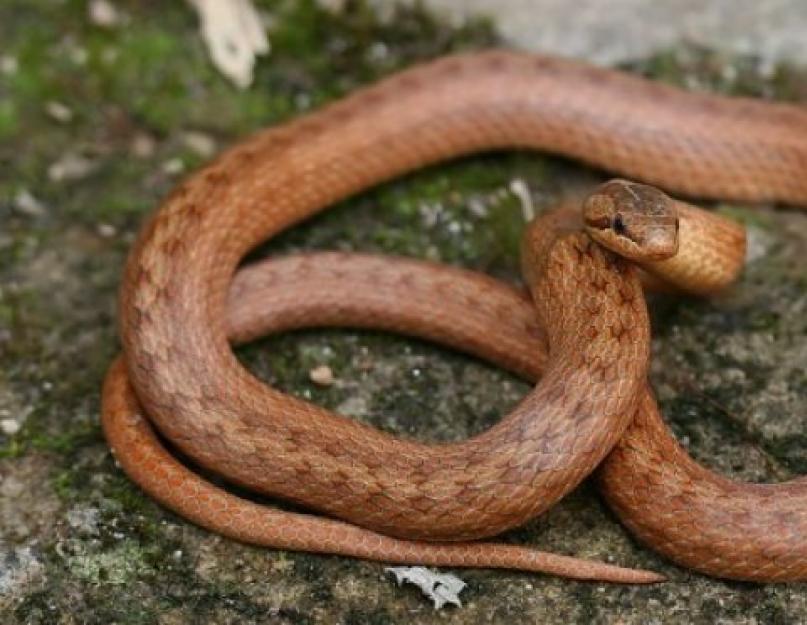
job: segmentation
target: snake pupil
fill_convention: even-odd
[[[618,234],[622,235],[626,232],[626,228],[622,218],[621,214],[617,214],[614,219],[613,223],[614,231]]]

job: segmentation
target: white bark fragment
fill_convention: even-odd
[[[252,82],[256,56],[268,54],[270,47],[260,16],[249,0],[188,0],[189,4],[198,12],[201,24],[201,32],[214,65],[239,88],[247,88]]]

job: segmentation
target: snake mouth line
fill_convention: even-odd
[[[601,217],[596,219],[590,218],[585,219],[585,224],[586,226],[602,230],[610,228],[611,224],[611,220],[607,217]]]

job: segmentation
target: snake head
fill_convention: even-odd
[[[656,261],[672,257],[677,253],[679,224],[678,212],[674,201],[657,188],[624,180],[617,179],[606,182],[584,200],[583,207],[583,220],[586,231],[594,240],[617,254],[634,261]]]

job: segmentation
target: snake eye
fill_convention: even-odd
[[[620,235],[625,234],[626,228],[621,214],[617,213],[613,221],[613,227],[615,232]]]

